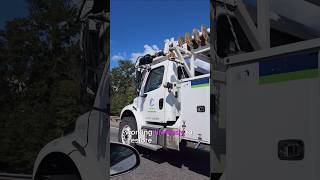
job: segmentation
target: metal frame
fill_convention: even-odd
[[[257,25],[257,32],[259,35],[260,39],[262,39],[263,45],[263,49],[270,48],[270,1],[268,0],[257,0],[257,18],[258,16]]]
[[[177,62],[182,63],[187,70],[190,76],[191,77],[195,77],[195,61],[196,57],[205,56],[201,54],[205,52],[210,52],[210,45],[209,45],[198,48],[192,51],[189,51],[177,46],[177,47],[172,48],[176,53],[178,57],[179,58]],[[190,56],[190,68],[186,63],[185,58],[189,58]],[[202,57],[201,60],[202,58],[205,62],[210,63],[208,58],[203,59]],[[183,56],[181,52],[183,52],[188,55],[184,56]]]
[[[245,6],[242,2],[243,1],[239,1],[237,5],[237,8],[234,13],[236,18],[238,19],[239,23],[244,30],[248,39],[251,43],[254,49],[257,50],[262,49],[264,45],[263,46],[263,41],[260,37],[258,31],[257,33],[257,28],[255,24]]]
[[[266,49],[270,49],[270,34],[271,26],[278,30],[281,29],[281,31],[290,34],[294,34],[300,38],[303,39],[315,38],[316,34],[309,32],[306,34],[302,34],[301,32],[297,31],[291,33],[287,32],[288,30],[280,28],[284,25],[277,23],[270,19],[270,0],[257,0],[257,19],[252,18],[245,4],[240,0],[228,1],[224,0],[217,0],[220,4],[225,3],[230,6],[234,7],[234,10],[227,10],[222,7],[220,7],[217,11],[218,16],[225,14],[230,14],[237,19],[241,27],[244,31],[254,50],[255,51]],[[231,57],[225,58],[225,64],[229,64],[229,63],[233,62],[236,57],[242,58],[247,55],[240,54],[242,55],[236,55]],[[254,24],[255,20],[257,21],[257,26]],[[277,51],[279,47],[275,47],[271,49],[276,48]],[[306,28],[304,27],[300,27],[301,29]],[[294,48],[297,45],[293,45]],[[312,30],[308,29],[304,29],[307,30]]]
[[[147,68],[147,66],[151,66],[162,62],[165,61],[174,61],[178,63],[183,65],[187,72],[190,77],[195,77],[195,60],[197,57],[204,61],[205,62],[210,63],[210,58],[202,54],[208,52],[210,52],[210,45],[206,45],[190,51],[187,50],[178,46],[170,48],[170,50],[174,51],[176,53],[177,57],[173,60],[168,59],[168,57],[166,56],[156,57],[151,64],[145,65],[141,65],[145,68]],[[185,60],[186,58],[190,58],[190,65],[189,67]]]
[[[225,13],[234,14],[234,18],[235,16],[239,22],[239,23],[244,30],[249,40],[253,46],[255,50],[261,49],[270,48],[270,29],[269,8],[269,0],[257,0],[257,4],[258,28],[254,23],[254,22],[251,17],[244,4],[241,0],[233,1],[232,2],[224,0],[216,0],[223,4],[225,3],[234,7],[236,7],[235,11],[233,12],[227,10],[225,10],[229,12],[223,12]]]
[[[223,59],[225,65],[230,65],[238,63],[242,63],[252,61],[263,58],[267,56],[270,57],[277,55],[277,56],[282,55],[288,54],[294,52],[299,52],[307,50],[318,49],[320,50],[320,37],[316,39],[308,40],[300,42],[285,45],[271,48],[270,49],[255,51],[247,53],[231,56],[227,57]]]

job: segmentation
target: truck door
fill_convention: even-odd
[[[164,101],[165,89],[163,86],[163,82],[165,82],[165,77],[166,79],[165,73],[166,69],[163,63],[160,63],[160,64],[153,66],[149,73],[144,86],[143,91],[143,95],[142,95],[144,99],[142,107],[143,116],[146,121],[153,122],[164,122],[164,111]]]

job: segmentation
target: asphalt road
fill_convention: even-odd
[[[206,180],[210,179],[209,176],[210,155],[206,152],[200,152],[195,150],[189,149],[186,153],[182,154],[181,152],[173,151],[162,151],[156,152],[143,148],[136,149],[139,151],[141,160],[139,167],[131,172],[115,177],[111,178],[111,180]],[[25,175],[8,174],[4,173],[0,174],[0,180],[24,180],[31,179],[31,176]],[[111,127],[110,132],[110,140],[112,141],[117,142],[118,128]]]
[[[136,149],[139,151],[141,159],[140,166],[136,169],[131,172],[115,177],[111,178],[111,180],[140,180],[144,179],[149,180],[207,180],[211,178],[209,178],[210,166],[210,154],[207,152],[200,152],[197,150],[190,149],[184,154],[180,152],[174,151],[162,151],[156,152],[143,148]],[[118,128],[111,127],[110,132],[110,141],[117,142]]]

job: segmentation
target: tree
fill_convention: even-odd
[[[65,127],[82,113],[79,101],[79,78],[80,53],[78,41],[80,26],[75,20],[77,15],[77,9],[71,0],[28,0],[28,5],[29,15],[24,18],[15,19],[7,22],[5,27],[0,34],[0,129],[0,169],[3,171],[14,171],[29,173],[32,171],[33,164],[36,157],[41,148],[51,140],[61,135]]]
[[[111,70],[110,79],[111,95],[110,93],[111,110],[110,110],[112,115],[119,115],[122,108],[127,105],[131,103],[136,95],[135,83],[134,78],[134,71],[135,73],[134,65],[131,61],[125,60],[120,60],[119,63],[118,67],[115,67]]]

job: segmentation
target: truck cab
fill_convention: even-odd
[[[208,41],[207,43],[199,41],[199,45],[188,49],[186,41],[180,44],[176,41],[166,42],[164,50],[153,55],[146,55],[137,60],[136,67],[137,93],[138,96],[134,99],[133,103],[123,108],[121,115],[121,120],[119,134],[119,141],[127,144],[143,146],[155,150],[169,148],[179,150],[180,143],[185,140],[192,141],[196,143],[209,143],[209,103],[209,80],[210,72],[209,57],[210,47]],[[202,26],[202,33],[200,33],[194,30],[194,38],[199,33],[199,39],[205,35],[201,35],[210,32]],[[203,122],[198,122],[194,122],[199,118],[203,118]],[[201,114],[198,118],[196,114]],[[174,135],[168,135],[171,134],[177,133]]]

